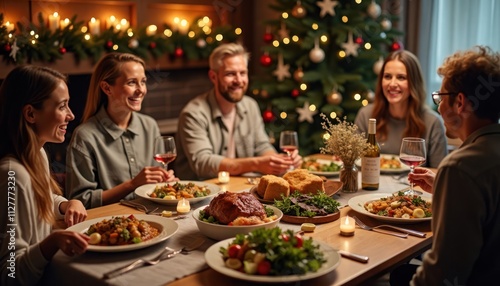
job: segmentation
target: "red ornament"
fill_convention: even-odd
[[[10,52],[11,50],[11,45],[7,43],[7,44],[4,45],[4,49],[6,52]]]
[[[362,45],[364,42],[363,38],[360,36],[356,38],[355,41],[357,44]]]
[[[113,42],[110,40],[109,39],[106,43],[106,47],[108,48],[112,48],[113,46]]]
[[[269,43],[271,43],[273,41],[273,37],[274,38],[272,33],[265,33],[263,37],[264,42]]]
[[[59,51],[61,54],[65,54],[67,51],[65,47],[61,47],[60,46]]]
[[[156,42],[151,42],[149,45],[149,46],[151,49],[155,49],[157,45]]]
[[[181,58],[182,56],[183,58],[184,53],[183,49],[179,47],[177,48],[176,48],[174,53],[175,57]]]
[[[300,95],[300,91],[297,89],[293,89],[291,92],[292,97],[294,97],[294,98],[299,96]]]
[[[263,113],[263,119],[265,123],[269,123],[274,119],[274,115],[272,111],[270,110],[265,110]]]
[[[400,41],[396,41],[392,43],[390,48],[392,52],[393,51],[396,51],[402,49],[403,49],[403,45]]]
[[[272,58],[267,54],[265,54],[261,56],[260,61],[261,65],[267,67],[271,65],[272,63]]]

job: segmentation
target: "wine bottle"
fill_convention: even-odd
[[[362,176],[362,189],[369,190],[376,190],[379,188],[380,170],[380,147],[376,139],[376,119],[370,117],[369,124],[367,141],[372,147],[362,158],[361,168]]]

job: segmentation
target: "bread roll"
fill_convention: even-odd
[[[275,176],[271,176],[267,178],[268,183],[263,197],[265,201],[266,200],[275,200],[273,199],[281,200],[282,198],[282,194],[285,196],[289,196],[290,192],[289,183],[285,180],[282,178]]]
[[[260,178],[259,183],[257,187],[257,194],[262,198],[263,198],[268,184],[270,179],[275,176],[271,175],[265,175]]]
[[[292,193],[296,191],[296,190],[304,194],[308,194],[310,193],[315,194],[319,191],[325,192],[323,181],[320,177],[309,173],[309,171],[305,169],[297,169],[286,173],[283,177],[289,183],[290,187],[290,192]]]

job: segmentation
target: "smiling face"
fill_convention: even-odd
[[[238,102],[242,99],[248,88],[248,74],[247,63],[245,59],[242,55],[238,55],[234,56],[228,56],[222,60],[222,66],[217,71],[211,70],[209,74],[212,82],[214,84],[216,95],[223,98],[229,102],[234,103]]]
[[[53,91],[48,99],[44,101],[40,109],[31,109],[30,121],[34,124],[34,129],[42,145],[47,142],[58,143],[64,142],[67,128],[69,121],[71,121],[75,118],[69,107],[69,94],[67,84],[60,80],[55,90]]]
[[[399,105],[406,104],[410,96],[408,80],[407,70],[405,66],[401,61],[397,60],[391,60],[386,63],[383,73],[382,84],[383,93],[385,97],[388,101],[390,105]]]
[[[122,63],[121,75],[118,77],[113,85],[103,82],[102,87],[108,97],[109,102],[108,109],[111,109],[115,112],[123,113],[121,112],[129,113],[133,111],[140,111],[141,109],[143,99],[147,92],[146,83],[147,79],[145,73],[144,67],[140,63],[132,61]]]

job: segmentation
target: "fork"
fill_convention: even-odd
[[[187,254],[201,246],[205,241],[205,239],[201,239],[197,241],[191,246],[185,246],[178,250],[174,250],[169,247],[165,247],[162,252],[151,260],[142,259],[142,258],[135,261],[130,264],[111,271],[104,274],[103,277],[104,279],[108,279],[116,277],[122,274],[126,273],[143,266],[149,266],[158,264],[161,261],[172,258],[180,253]]]
[[[391,235],[396,236],[402,238],[406,238],[408,237],[408,233],[399,233],[383,229],[380,229],[381,226],[371,227],[363,223],[360,219],[355,216],[353,216],[354,220],[355,220],[357,225],[363,229],[368,230],[376,231],[377,232]],[[389,226],[389,227],[393,227],[394,228],[393,226]]]
[[[141,211],[143,211],[147,214],[149,214],[158,210],[158,207],[155,208],[151,210],[147,210],[149,209],[144,205],[139,203],[126,200],[122,200],[124,199],[120,200],[120,204],[135,208]]]

